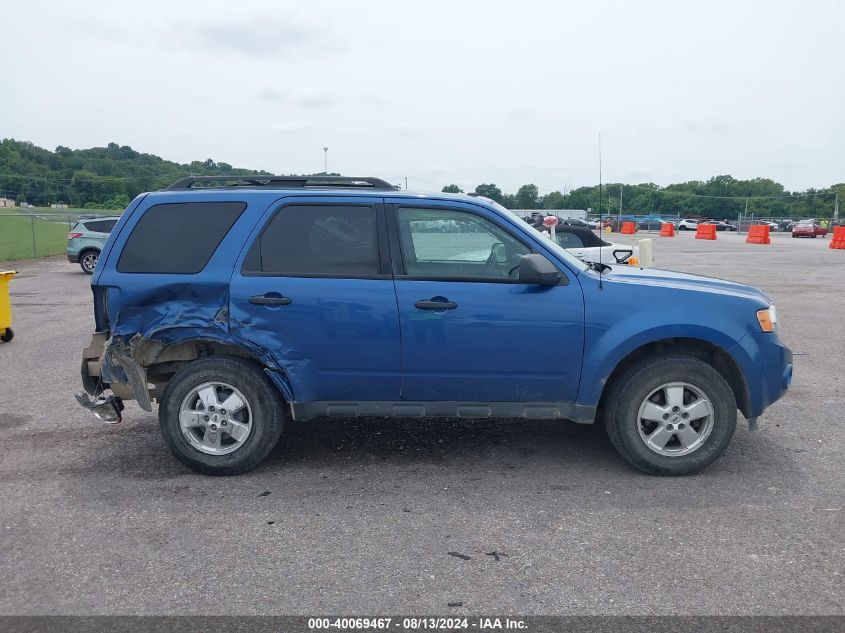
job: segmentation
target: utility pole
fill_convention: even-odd
[[[599,216],[601,216],[603,212],[602,203],[602,166],[601,143],[601,132],[598,135],[598,146],[599,168]]]
[[[837,189],[835,199],[833,217],[833,221],[838,221],[839,215],[839,193]]]
[[[325,146],[322,148],[324,152],[324,175],[328,175],[327,164],[327,158],[328,146]]]
[[[409,189],[408,188],[408,179],[406,175],[405,180],[405,190]]]
[[[621,228],[622,214],[622,203],[623,187],[621,183],[620,184],[620,188],[619,207],[618,220],[618,224]]]

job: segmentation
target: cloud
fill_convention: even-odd
[[[690,117],[685,120],[683,125],[686,130],[694,132],[712,133],[719,134],[733,134],[740,132],[746,131],[756,122],[747,120],[728,119],[724,119],[705,117]]]
[[[387,103],[387,101],[384,97],[377,93],[371,92],[366,92],[360,95],[360,97],[363,102],[374,105],[383,105]]]
[[[510,110],[506,113],[509,118],[516,119],[527,119],[533,115],[533,111],[531,109],[523,107],[518,107]]]
[[[266,87],[259,92],[258,96],[261,100],[273,103],[292,105],[308,108],[324,108],[337,105],[339,101],[335,96],[324,90],[308,86],[304,86],[289,90],[284,90],[273,87]]]
[[[422,132],[417,128],[413,126],[405,124],[397,124],[388,126],[388,130],[398,136],[409,138],[413,138],[421,136]]]
[[[271,131],[284,136],[292,136],[312,131],[315,127],[312,123],[303,123],[290,122],[286,123],[277,123],[270,126]]]
[[[254,19],[234,21],[227,17],[218,21],[201,21],[194,23],[184,23],[178,26],[180,31],[187,31],[194,43],[219,53],[234,53],[250,58],[288,58],[304,54],[313,55],[336,54],[342,49],[337,34],[302,23],[298,23],[288,17],[283,21],[263,15]]]

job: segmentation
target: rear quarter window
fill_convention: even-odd
[[[279,209],[253,244],[244,261],[243,272],[283,276],[288,275],[323,275],[340,277],[375,276],[380,272],[378,250],[376,213],[373,205],[289,205]]]
[[[247,206],[245,202],[202,202],[198,203],[171,203],[155,205],[148,209],[132,230],[118,261],[117,271],[123,273],[195,274],[204,269],[216,249]]]
[[[94,220],[84,222],[84,226],[89,232],[107,233],[111,232],[116,224],[116,220]]]

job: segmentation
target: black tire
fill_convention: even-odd
[[[180,369],[169,382],[162,397],[159,409],[159,421],[164,440],[176,458],[200,474],[223,476],[239,474],[256,466],[272,451],[281,436],[285,419],[284,403],[275,387],[257,364],[239,358],[221,356],[205,358],[191,362]],[[252,411],[252,429],[243,444],[233,452],[223,455],[206,454],[193,446],[181,431],[179,420],[179,412],[182,402],[194,388],[204,383],[217,381],[226,383],[238,389],[244,396]]]
[[[4,333],[0,337],[0,341],[5,342],[11,342],[14,337],[14,333],[11,327],[7,327]]]
[[[94,249],[90,249],[80,253],[79,258],[80,268],[87,274],[92,275],[95,269],[101,251]]]
[[[615,378],[605,399],[605,426],[610,440],[617,452],[634,467],[646,473],[656,475],[687,475],[700,471],[723,454],[730,442],[736,429],[737,408],[733,390],[714,367],[694,357],[678,354],[636,362]],[[675,381],[683,382],[693,385],[707,396],[713,408],[713,426],[707,439],[694,451],[685,455],[669,456],[658,453],[649,448],[639,434],[639,408],[653,391],[663,385]]]

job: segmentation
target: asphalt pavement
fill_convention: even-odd
[[[170,455],[160,436],[156,417],[129,403],[123,423],[106,427],[75,403],[81,350],[94,328],[87,275],[59,258],[13,264],[21,273],[11,284],[16,339],[0,346],[0,614],[460,614],[465,613],[556,614],[843,614],[843,488],[845,468],[845,369],[845,252],[827,249],[827,240],[793,240],[776,235],[771,246],[745,245],[743,236],[720,234],[715,242],[696,241],[689,235],[654,241],[659,266],[751,283],[766,290],[776,302],[784,340],[796,353],[794,387],[762,417],[755,433],[742,421],[727,453],[705,472],[686,478],[655,478],[633,471],[613,452],[601,428],[554,421],[494,420],[319,420],[291,425],[272,456],[255,471],[233,478],[209,478],[192,473]]]

